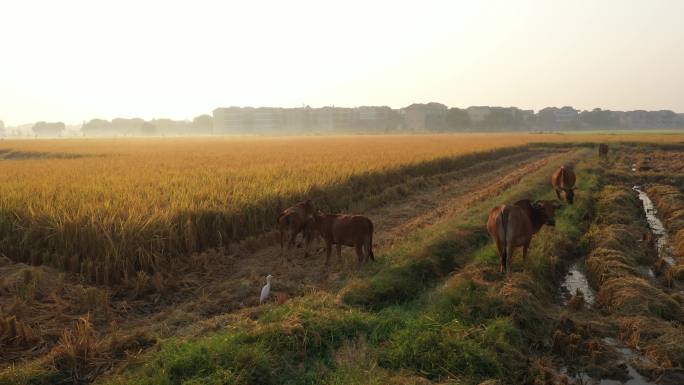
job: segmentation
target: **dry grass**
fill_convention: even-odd
[[[673,243],[673,251],[677,257],[684,258],[684,195],[681,190],[673,186],[661,184],[656,184],[648,187],[647,192],[654,202],[658,211],[659,216],[664,220],[669,232],[673,235],[672,239]]]
[[[649,231],[642,217],[636,196],[627,187],[607,186],[599,195],[597,206],[597,222],[590,233],[593,249],[586,261],[588,272],[599,288],[596,304],[612,314],[621,315],[654,315],[671,320],[683,320],[684,315],[679,304],[671,297],[650,282],[641,277],[636,266],[653,264],[652,245],[644,241]]]
[[[684,314],[679,303],[676,302],[673,298],[654,286],[644,279],[636,277],[622,277],[609,280],[602,285],[597,297],[597,304],[606,310],[613,314],[624,315],[656,315],[669,320],[680,320],[684,319]]]
[[[671,235],[670,240],[673,254],[676,258],[676,263],[673,267],[664,266],[665,275],[668,283],[672,285],[677,281],[684,282],[684,194],[677,188],[671,185],[659,184],[655,184],[647,187],[647,192],[654,202],[660,218],[663,219],[668,231]]]
[[[684,317],[681,295],[668,295],[668,289],[662,284],[668,280],[645,279],[636,267],[654,265],[657,271],[660,261],[654,261],[654,246],[647,235],[651,233],[645,221],[637,198],[627,186],[608,186],[600,193],[597,205],[597,219],[589,235],[592,245],[592,251],[587,258],[587,265],[590,276],[599,288],[595,305],[608,316],[603,322],[607,325],[616,325],[619,331],[618,338],[650,359],[639,364],[639,370],[654,378],[667,369],[684,365],[684,351],[681,347],[684,342],[684,334],[680,325]]]

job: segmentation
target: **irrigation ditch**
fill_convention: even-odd
[[[684,216],[684,200],[679,189],[666,185],[653,185],[653,168],[645,151],[635,154],[632,147],[631,155],[618,157],[611,162],[603,162],[603,185],[595,197],[596,205],[593,222],[583,239],[588,246],[587,252],[571,263],[560,285],[559,305],[564,309],[554,336],[554,349],[563,359],[561,370],[568,378],[568,383],[609,385],[616,384],[649,385],[684,384],[684,333],[682,329],[684,295],[680,284],[677,253],[673,251],[671,238],[682,229],[674,225]],[[641,172],[647,172],[646,178],[642,178]]]

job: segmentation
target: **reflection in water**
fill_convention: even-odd
[[[590,286],[584,270],[584,259],[581,259],[572,264],[561,285],[562,303],[567,306],[570,297],[576,293],[578,289],[583,293],[585,301],[588,305],[593,305],[595,298],[594,290]]]
[[[648,195],[642,190],[640,186],[634,186],[633,189],[638,193],[639,198],[642,202],[647,221],[650,229],[655,236],[656,244],[656,249],[659,257],[666,261],[671,266],[675,264],[673,257],[668,235],[664,225],[657,216],[657,211],[654,204]]]
[[[634,360],[644,360],[648,361],[648,358],[642,356],[628,348],[621,346],[614,338],[604,338],[603,340],[606,345],[614,347],[620,356],[620,363],[625,365],[629,379],[622,381],[612,379],[594,380],[586,372],[571,372],[566,368],[562,368],[561,372],[569,376],[576,384],[590,385],[656,385],[656,383],[649,380],[637,372],[631,363]]]

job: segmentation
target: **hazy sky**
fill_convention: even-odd
[[[11,125],[39,120],[78,122],[96,117],[191,118],[220,106],[378,105],[405,106],[413,102],[439,101],[450,106],[497,105],[538,109],[550,105],[571,105],[583,109],[597,106],[614,109],[671,109],[684,112],[684,0],[597,0],[575,1],[546,0],[430,1],[205,1],[1,0],[0,5],[0,119]]]

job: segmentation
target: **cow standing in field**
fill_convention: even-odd
[[[561,200],[561,191],[565,192],[565,198],[569,204],[573,204],[574,200],[574,186],[576,181],[576,177],[574,171],[571,166],[565,165],[562,166],[552,174],[551,181],[553,187],[559,200]]]
[[[311,200],[306,200],[286,209],[282,211],[277,220],[280,233],[280,238],[281,252],[285,258],[284,248],[285,244],[285,239],[288,238],[287,245],[288,251],[294,245],[298,234],[302,233],[303,239],[306,245],[305,253],[305,257],[309,255],[309,248],[314,236],[313,216],[315,209]]]
[[[603,144],[599,144],[598,151],[599,158],[606,158],[608,154],[608,145],[601,143]]]
[[[337,245],[338,262],[342,262],[341,250],[342,246],[354,246],[358,261],[358,268],[363,263],[369,259],[374,261],[374,256],[372,248],[373,236],[373,223],[369,218],[360,215],[328,214],[319,211],[314,217],[317,228],[326,245],[326,256],[325,265],[328,267],[333,244]],[[363,254],[365,249],[366,255]]]
[[[487,229],[491,237],[495,241],[500,258],[500,272],[509,274],[514,252],[517,247],[523,247],[523,261],[527,255],[532,236],[538,232],[543,225],[555,226],[555,210],[560,207],[557,201],[537,201],[533,203],[529,200],[521,200],[512,205],[503,205],[495,207],[490,211],[487,223]]]

